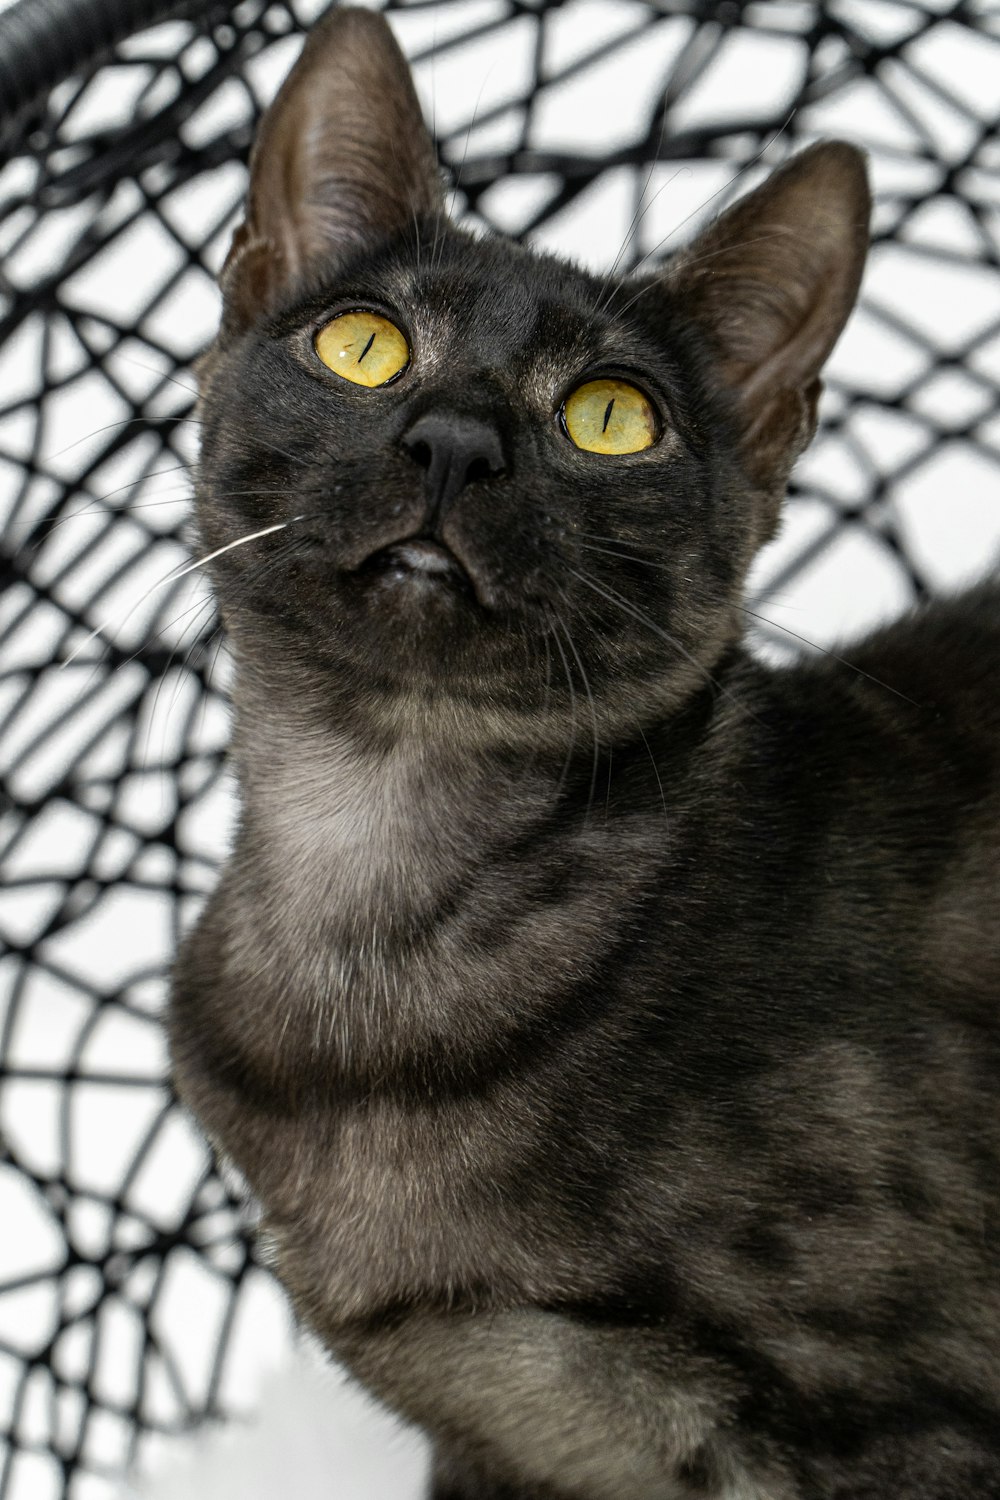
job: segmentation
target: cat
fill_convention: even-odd
[[[169,1029],[177,1090],[259,1203],[264,1247],[299,1316],[373,1393],[432,1437],[435,1500],[977,1500],[1000,1496],[1000,1112],[996,1099],[1000,981],[1000,591],[989,583],[882,630],[850,651],[776,669],[747,653],[741,595],[750,560],[776,529],[790,468],[814,432],[821,368],[856,300],[871,210],[863,155],[845,143],[823,142],[795,156],[661,267],[606,279],[447,222],[437,162],[403,57],[378,13],[336,8],[318,22],[257,135],[246,212],[222,274],[222,329],[201,365],[197,520],[232,648],[239,827],[219,885],[176,960]]]

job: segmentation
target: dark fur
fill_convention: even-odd
[[[994,587],[934,606],[852,649],[850,667],[828,658],[777,671],[754,662],[742,648],[741,588],[751,556],[773,530],[789,467],[812,431],[820,368],[852,303],[863,256],[867,199],[857,153],[833,144],[798,158],[658,275],[619,288],[501,241],[477,242],[443,223],[432,159],[404,68],[379,17],[345,10],[322,23],[261,131],[247,216],[226,272],[224,331],[204,363],[199,518],[206,550],[295,515],[307,519],[222,555],[212,569],[235,655],[240,831],[217,891],[179,958],[170,1024],[181,1094],[257,1195],[275,1267],[300,1314],[372,1390],[435,1437],[437,1500],[982,1500],[1000,1496],[999,1110],[997,1106],[1000,834],[1000,595]],[[656,447],[621,460],[577,452],[555,419],[562,397],[591,370],[637,376],[661,405],[666,430]],[[404,379],[375,393],[344,385],[315,359],[311,332],[340,308],[379,307],[406,328],[414,353]],[[405,439],[426,414],[486,427],[503,452],[503,474],[462,473],[434,487]],[[466,589],[377,565],[379,549],[414,534],[438,536],[465,565]]]

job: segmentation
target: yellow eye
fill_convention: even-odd
[[[651,446],[657,438],[657,420],[655,410],[647,397],[636,387],[625,381],[609,378],[589,381],[581,385],[567,397],[562,409],[566,430],[572,442],[581,450],[603,454],[626,454],[640,451]]]
[[[384,317],[370,311],[354,311],[333,318],[315,337],[315,349],[322,362],[331,370],[352,383],[370,388],[382,386],[402,372],[409,363],[410,351],[406,338],[399,329]]]

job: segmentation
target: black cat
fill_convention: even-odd
[[[1000,592],[989,588],[928,609],[854,648],[851,668],[829,658],[775,671],[744,651],[741,591],[750,559],[774,530],[789,469],[813,432],[820,369],[851,309],[864,259],[869,203],[862,157],[846,144],[822,144],[795,158],[654,275],[606,281],[499,239],[476,239],[446,223],[434,156],[402,57],[376,13],[341,9],[322,20],[263,124],[253,161],[248,210],[223,275],[223,330],[204,362],[198,516],[233,650],[240,829],[218,888],[178,961],[170,1027],[179,1091],[258,1196],[273,1263],[299,1314],[372,1390],[434,1438],[436,1500],[979,1500],[1000,1496],[1000,1108],[997,1097],[1000,966]]]

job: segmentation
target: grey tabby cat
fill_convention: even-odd
[[[299,1315],[374,1393],[433,1437],[435,1500],[978,1500],[1000,1497],[1000,1107],[997,1100],[1000,970],[1000,592],[990,587],[928,609],[854,647],[851,667],[827,657],[778,671],[746,654],[741,592],[750,560],[775,529],[790,467],[813,433],[821,368],[854,302],[865,253],[869,200],[860,153],[836,142],[802,152],[655,273],[606,281],[499,239],[475,239],[445,221],[439,173],[403,58],[378,14],[338,9],[321,21],[263,123],[253,158],[248,204],[223,275],[223,328],[203,363],[198,516],[232,645],[241,818],[231,858],[177,965],[170,1026],[177,1088],[259,1201],[272,1261]]]

